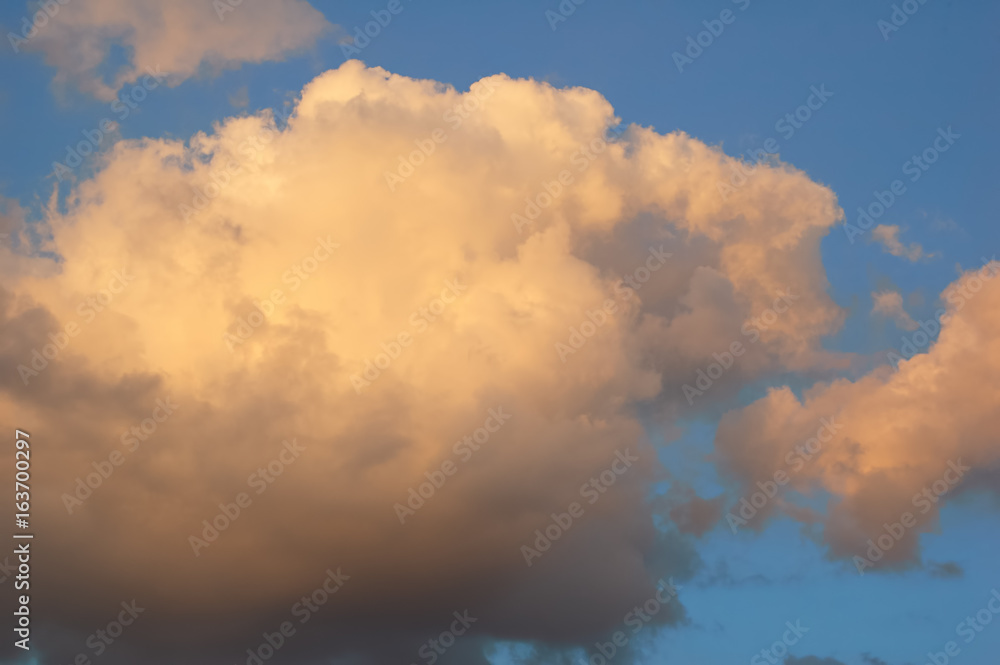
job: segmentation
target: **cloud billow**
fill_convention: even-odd
[[[82,649],[94,621],[133,597],[148,610],[101,662],[137,657],[148,663],[233,661],[288,619],[293,605],[335,569],[351,578],[282,649],[282,657],[305,663],[315,654],[351,655],[359,663],[414,659],[421,645],[448,628],[448,616],[467,610],[478,620],[446,656],[471,660],[486,638],[557,645],[587,644],[618,627],[631,607],[650,598],[661,578],[690,575],[698,559],[680,534],[655,529],[648,488],[663,473],[637,413],[652,406],[665,422],[694,414],[680,388],[792,285],[801,299],[767,329],[699,407],[715,408],[748,381],[777,371],[830,369],[844,362],[819,344],[844,318],[827,294],[818,243],[842,215],[832,192],[789,166],[766,167],[724,202],[714,189],[735,160],[679,131],[665,136],[635,125],[611,136],[619,121],[598,92],[492,75],[489,97],[469,106],[464,93],[434,81],[410,79],[352,61],[309,82],[281,124],[268,112],[228,119],[186,141],[150,138],[117,143],[91,178],[76,185],[66,210],[48,209],[42,250],[59,255],[60,262],[0,246],[17,268],[0,282],[0,410],[26,430],[47,431],[35,501],[49,542],[39,555],[39,616],[51,617],[52,658],[71,658]],[[519,550],[626,449],[639,458],[530,569]],[[71,515],[61,498],[155,408],[158,399],[168,399],[179,408]],[[124,264],[135,278],[28,383],[17,372],[40,344],[79,316],[77,304],[101,290]],[[498,406],[512,416],[442,483],[435,473]],[[447,136],[394,192],[386,187],[385,173],[440,127]],[[575,176],[522,234],[510,219],[565,169]],[[257,497],[251,484],[293,438],[304,450]],[[439,479],[432,499],[401,524],[393,507],[429,477]],[[188,541],[233,504],[240,514],[195,558]],[[654,623],[670,626],[684,618],[684,592]],[[575,330],[587,332],[586,343],[562,359],[557,349]],[[701,533],[715,509],[691,513],[683,530]],[[360,392],[351,381],[371,363],[380,371]],[[473,108],[455,129],[442,120],[454,108]],[[436,304],[449,283],[464,286],[444,306]],[[253,331],[231,344],[241,321]],[[181,214],[201,192],[197,215]],[[645,268],[651,256],[665,257],[655,271]]]

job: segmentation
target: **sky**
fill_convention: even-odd
[[[362,665],[369,663],[924,665],[993,663],[1000,643],[998,546],[1000,305],[996,111],[1000,6],[985,0],[829,3],[560,1],[485,3],[413,0],[341,3],[312,0],[69,0],[0,7],[0,146],[0,420],[32,435],[34,547],[31,651],[4,644],[3,663],[67,664],[82,653],[94,662],[199,663],[272,662]],[[131,601],[148,608],[107,644],[94,637]]]

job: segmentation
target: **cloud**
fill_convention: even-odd
[[[919,534],[935,530],[941,505],[959,493],[963,480],[994,466],[1000,455],[995,433],[1000,424],[1000,413],[994,408],[1000,395],[989,380],[1000,368],[1000,342],[993,332],[1000,323],[1000,280],[994,279],[1000,264],[993,260],[980,269],[969,270],[945,291],[940,334],[929,350],[898,363],[898,372],[885,365],[856,381],[844,379],[818,383],[798,397],[787,387],[771,389],[767,396],[742,409],[727,414],[719,425],[716,444],[724,466],[747,491],[781,471],[789,472],[788,487],[810,496],[821,490],[832,495],[824,515],[806,511],[786,494],[767,504],[773,511],[809,523],[818,522],[830,557],[849,559],[863,572],[870,569],[858,557],[866,560],[875,568],[896,568],[919,563]],[[813,436],[823,418],[836,424],[836,433],[810,445],[820,449],[805,462],[793,452]],[[886,543],[870,555],[871,541]],[[897,528],[908,514],[911,525]]]
[[[808,656],[800,657],[788,656],[784,662],[784,665],[846,665],[843,662],[832,658],[822,658],[815,656]]]
[[[898,326],[904,330],[916,330],[919,326],[904,309],[901,294],[895,291],[887,290],[888,291],[872,292],[873,306],[873,313],[880,314],[888,317],[895,321]]]
[[[229,95],[228,100],[231,106],[235,108],[246,108],[249,104],[249,100],[248,89],[246,85],[239,88]]]
[[[718,521],[721,516],[725,498],[721,495],[711,499],[707,499],[697,496],[693,489],[680,482],[674,482],[664,499],[664,505],[672,521],[681,533],[689,533],[700,536],[710,530]]]
[[[81,91],[106,101],[114,100],[119,89],[152,73],[165,75],[168,85],[173,86],[201,73],[211,73],[249,63],[279,60],[292,53],[311,47],[323,33],[334,28],[305,0],[246,0],[239,4],[222,1],[213,3],[201,0],[91,0],[86,2],[60,3],[58,10],[24,45],[25,49],[43,52],[46,63],[56,69],[55,82],[57,86],[73,85]],[[125,63],[118,63],[114,48],[122,49]]]
[[[877,225],[872,232],[873,238],[883,245],[883,250],[895,256],[903,257],[911,261],[915,262],[925,258],[932,258],[934,254],[927,254],[918,243],[912,243],[906,247],[899,239],[900,227],[895,225]]]
[[[32,247],[42,242],[42,230],[28,222],[29,211],[20,205],[18,201],[0,196],[0,280],[24,276],[28,274],[49,275],[54,271],[53,266],[32,260],[26,255]]]
[[[936,217],[931,223],[931,228],[936,231],[959,232],[963,231],[953,219],[949,218]]]
[[[888,663],[882,659],[867,653],[862,654],[862,658],[867,665],[888,665]]]
[[[929,562],[929,572],[932,577],[941,578],[958,578],[964,576],[964,570],[957,562]]]
[[[727,562],[723,560],[717,562],[712,567],[707,566],[701,569],[701,572],[697,579],[698,586],[704,588],[715,586],[720,586],[732,588],[750,585],[769,586],[776,582],[762,574],[754,574],[746,577],[738,578],[733,575]],[[783,582],[794,581],[794,577],[779,581]]]
[[[721,202],[714,185],[731,172],[732,158],[680,132],[664,135],[634,125],[605,141],[618,122],[610,104],[597,92],[493,75],[465,93],[435,81],[406,78],[352,61],[309,82],[286,122],[267,113],[225,120],[186,141],[152,138],[119,142],[101,158],[94,176],[75,185],[65,204],[44,210],[45,235],[24,267],[0,283],[0,417],[42,434],[35,509],[47,532],[34,604],[51,659],[71,661],[99,620],[133,597],[149,611],[103,659],[199,663],[238,658],[288,619],[292,606],[338,567],[351,578],[282,649],[287,663],[341,655],[362,663],[412,659],[422,643],[446,629],[453,612],[469,610],[478,622],[449,658],[475,651],[480,638],[560,645],[586,644],[620,625],[627,610],[651,597],[658,579],[692,574],[698,558],[674,526],[655,527],[648,492],[663,473],[645,433],[691,413],[680,388],[750,326],[759,339],[722,382],[733,391],[744,381],[790,370],[828,368],[839,359],[822,348],[822,338],[840,326],[844,313],[828,298],[819,242],[842,215],[832,192],[787,165],[763,166],[743,188]],[[585,513],[528,568],[522,551],[576,501]],[[190,540],[243,492],[253,500],[196,558]],[[126,458],[70,515],[66,498],[117,451]],[[754,321],[791,287],[799,298],[777,320]],[[684,619],[683,593],[654,623],[670,626]],[[293,438],[305,451],[287,468],[273,461]],[[162,398],[178,406],[162,424],[150,418]],[[491,434],[483,426],[497,408],[511,418]],[[580,493],[593,478],[614,478],[610,489]],[[409,502],[415,512],[400,524],[400,508]],[[60,336],[71,322],[81,329],[71,339]],[[532,218],[520,231],[515,215]]]

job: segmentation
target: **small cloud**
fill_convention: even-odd
[[[115,100],[120,89],[152,75],[173,87],[198,74],[217,74],[225,69],[235,69],[246,63],[280,61],[293,54],[312,48],[323,35],[334,28],[307,0],[273,0],[266,2],[207,2],[203,0],[132,0],[91,0],[87,2],[61,3],[23,48],[43,54],[46,64],[54,68],[57,90],[70,85],[103,101]],[[116,52],[123,54],[120,61],[113,56]]]
[[[931,224],[931,228],[936,231],[945,231],[956,232],[961,231],[961,227],[951,218],[935,218]]]
[[[724,496],[720,496],[710,499],[701,498],[689,487],[682,485],[676,485],[666,498],[669,505],[669,516],[681,533],[689,533],[697,536],[701,536],[715,526],[721,516],[724,503]]]
[[[248,87],[244,85],[229,95],[228,100],[230,104],[235,108],[246,108],[249,104]]]
[[[783,665],[846,665],[843,662],[832,658],[821,658],[814,656],[806,656],[799,658],[792,656],[788,656]]]
[[[895,225],[877,225],[872,232],[873,238],[883,245],[883,250],[895,256],[903,257],[913,262],[923,259],[934,257],[933,253],[929,254],[924,252],[923,248],[917,243],[912,243],[908,246],[904,245],[899,239],[900,227]]]
[[[730,588],[752,585],[768,586],[776,582],[760,573],[741,578],[737,578],[732,574],[728,565],[725,561],[718,561],[714,567],[705,567],[702,572],[697,582],[697,587],[704,588],[718,586]],[[795,581],[790,578],[782,581]]]
[[[964,236],[968,235],[962,227],[952,218],[937,212],[931,212],[919,208],[916,212],[918,216],[922,218],[929,229],[936,232],[941,232],[956,233]]]
[[[867,665],[888,665],[887,661],[867,653],[862,654],[863,661]]]
[[[930,562],[929,573],[931,577],[940,578],[958,578],[964,576],[964,571],[960,565],[954,562]]]
[[[872,292],[873,305],[872,314],[880,314],[890,318],[902,329],[910,331],[916,330],[919,326],[905,310],[903,306],[901,294],[895,291],[887,290],[888,291]]]

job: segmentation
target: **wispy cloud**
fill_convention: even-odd
[[[917,322],[906,312],[903,306],[902,297],[899,292],[890,290],[872,293],[873,305],[873,313],[883,315],[892,319],[901,328],[909,331],[916,330],[918,326]]]
[[[895,256],[902,257],[914,262],[924,259],[934,257],[933,253],[929,254],[925,252],[919,243],[912,243],[908,245],[904,245],[899,239],[900,231],[900,227],[896,225],[878,225],[872,230],[873,238],[883,246],[884,251]]]

